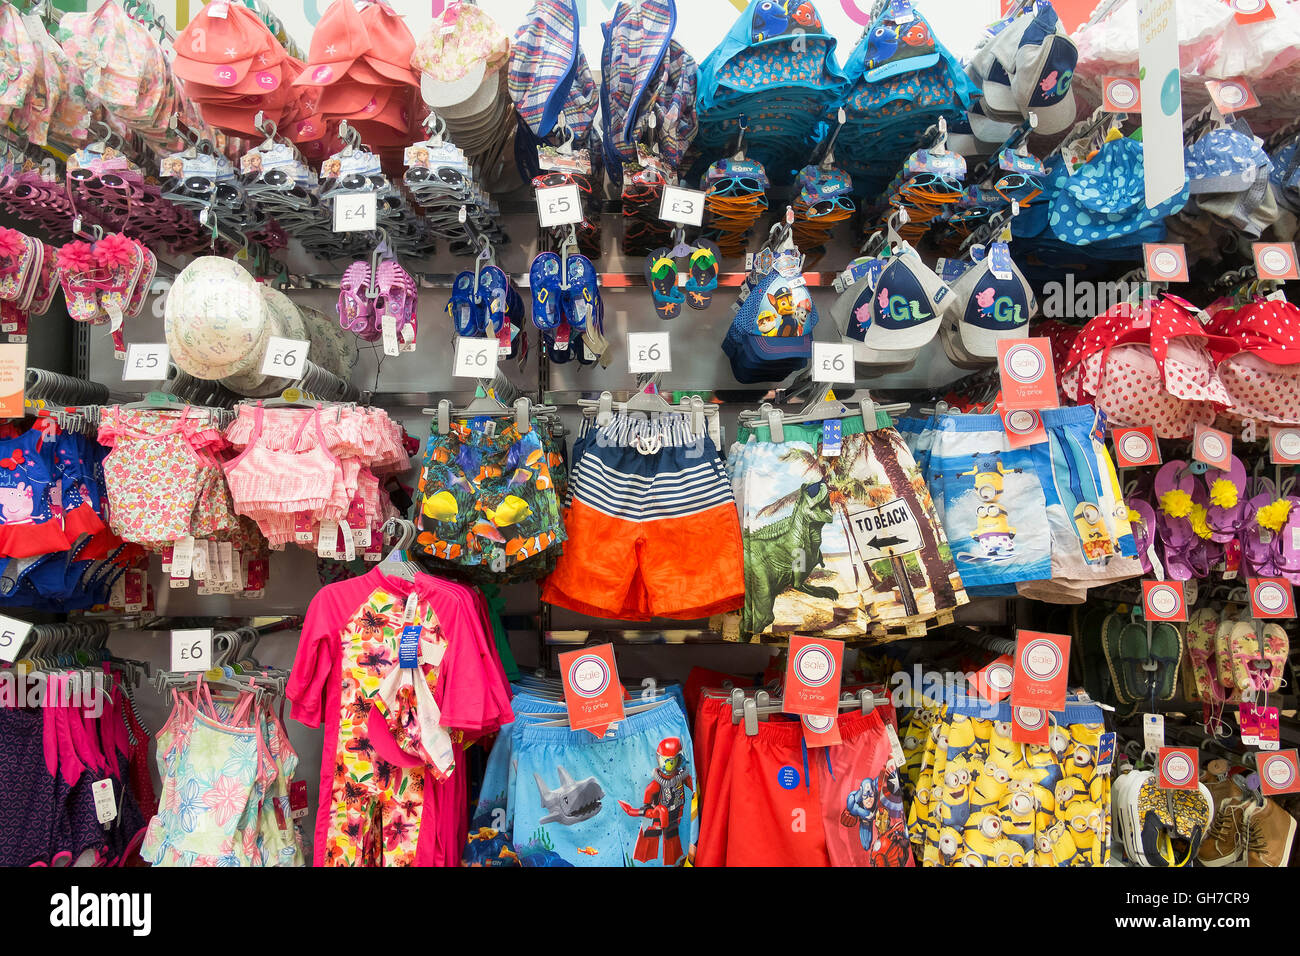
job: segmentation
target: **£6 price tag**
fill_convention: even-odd
[[[20,620],[0,615],[0,661],[13,662],[17,657],[22,648],[31,629],[32,625]]]
[[[300,379],[304,373],[304,365],[308,355],[310,343],[306,341],[272,336],[267,346],[261,369],[262,374],[295,380]]]
[[[140,380],[164,380],[167,376],[169,360],[169,346],[165,343],[133,343],[128,346],[126,359],[123,367],[122,376],[123,381]]]
[[[488,338],[457,337],[453,371],[454,376],[481,379],[492,379],[496,373],[498,356],[496,339]]]
[[[333,232],[370,231],[376,229],[376,194],[371,192],[338,195],[334,198],[333,213]]]
[[[171,670],[181,672],[205,671],[211,668],[213,629],[190,629],[172,630],[171,635]]]
[[[853,351],[853,345],[848,343],[813,342],[813,363],[811,372],[813,380],[819,382],[853,384],[855,380],[855,369]]]
[[[655,332],[651,333],[628,333],[628,371],[632,374],[662,372],[671,372],[670,335],[666,332]]]
[[[686,225],[701,226],[703,217],[705,192],[672,186],[664,186],[659,213],[659,219]]]
[[[541,187],[536,190],[536,200],[540,225],[546,228],[578,223],[582,221],[583,215],[580,191],[576,184],[571,183],[563,185],[550,187]]]

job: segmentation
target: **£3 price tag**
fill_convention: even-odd
[[[457,337],[453,373],[456,377],[465,377],[479,379],[492,379],[496,373],[498,356],[496,339],[488,338]]]
[[[370,192],[339,195],[335,197],[333,209],[333,232],[372,231],[376,226],[376,194]]]
[[[169,357],[169,349],[167,343],[133,343],[128,346],[126,359],[123,367],[122,376],[123,381],[140,380],[164,380],[167,376]]]
[[[538,188],[536,192],[536,200],[540,225],[546,228],[578,223],[582,221],[583,215],[580,191],[576,184],[570,183],[564,185]]]
[[[651,333],[628,333],[628,370],[631,374],[662,372],[671,372],[670,334],[666,332],[655,332]]]
[[[855,380],[855,369],[852,343],[813,342],[813,361],[811,373],[813,380],[819,382],[853,384]]]
[[[13,662],[17,657],[22,648],[31,629],[32,625],[20,620],[0,615],[0,661]]]
[[[664,186],[659,213],[659,219],[686,225],[701,226],[703,217],[705,192],[670,186]]]
[[[261,368],[261,374],[297,380],[301,378],[304,372],[304,364],[308,356],[310,342],[273,336],[269,341]]]

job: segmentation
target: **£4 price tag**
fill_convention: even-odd
[[[335,197],[333,209],[333,232],[372,231],[376,226],[376,194],[370,192],[339,195]]]
[[[659,213],[659,219],[686,225],[701,226],[703,217],[705,192],[670,186],[664,186]]]
[[[819,382],[853,384],[855,380],[855,369],[852,343],[813,342],[813,361],[811,373],[813,380]]]
[[[670,335],[666,332],[655,332],[651,333],[628,333],[628,370],[631,374],[662,372],[671,372]]]
[[[169,357],[169,349],[167,343],[133,343],[128,346],[126,359],[123,367],[122,376],[123,381],[140,380],[164,380],[167,376]]]
[[[578,223],[582,221],[583,215],[580,191],[576,184],[570,183],[564,185],[538,188],[536,192],[536,200],[540,225],[546,228]]]
[[[20,620],[0,615],[0,661],[13,662],[17,657],[22,648],[31,629],[32,625]]]
[[[302,377],[310,345],[308,341],[272,336],[269,341],[261,368],[261,374],[297,380]]]
[[[172,630],[171,635],[171,670],[181,672],[205,671],[211,668],[211,659],[213,629],[190,629]]]
[[[453,371],[454,376],[481,379],[492,379],[496,373],[498,356],[496,339],[490,338],[457,337]]]

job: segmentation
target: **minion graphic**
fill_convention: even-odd
[[[971,470],[959,474],[963,476],[974,476],[975,490],[978,496],[985,502],[993,502],[998,500],[1004,488],[1004,475],[1014,473],[1020,473],[1023,469],[1005,469],[1002,465],[999,453],[994,452],[972,454],[973,465]]]
[[[1080,538],[1082,551],[1086,560],[1092,563],[1102,562],[1114,553],[1114,545],[1104,521],[1100,508],[1092,502],[1082,502],[1074,508],[1073,517],[1076,532]]]
[[[972,536],[979,545],[981,556],[987,559],[1011,557],[1015,554],[1013,540],[1017,530],[1008,523],[1008,512],[997,503],[981,504],[976,509],[976,526]]]

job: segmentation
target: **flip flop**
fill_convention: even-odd
[[[1272,513],[1266,510],[1275,500],[1274,494],[1266,491],[1247,500],[1244,507],[1241,531],[1242,560],[1248,576],[1265,577],[1278,577],[1276,554],[1273,549],[1273,543],[1279,529],[1269,527],[1261,522],[1261,513],[1267,521]]]
[[[702,238],[697,240],[689,256],[689,270],[685,290],[687,303],[692,309],[703,310],[710,306],[713,292],[718,286],[718,277],[721,254],[716,243]]]
[[[1158,504],[1156,511],[1157,525],[1162,539],[1167,549],[1178,551],[1184,550],[1195,543],[1196,536],[1189,518],[1194,503],[1192,493],[1196,483],[1194,474],[1183,474],[1188,464],[1180,459],[1165,463],[1157,472],[1154,483],[1154,490]]]
[[[1142,565],[1144,574],[1161,578],[1165,576],[1163,565],[1157,553],[1156,545],[1158,538],[1155,512],[1148,502],[1132,498],[1128,503],[1130,510],[1137,515],[1137,520],[1130,519],[1137,551],[1137,555]]]
[[[678,286],[678,267],[669,249],[660,247],[645,258],[645,278],[653,299],[657,315],[662,319],[667,320],[679,317],[681,310],[681,306],[685,300],[685,294]]]
[[[1290,507],[1286,520],[1272,543],[1275,563],[1280,574],[1293,584],[1300,584],[1300,506],[1300,497],[1288,496],[1280,500],[1290,503]]]
[[[1246,500],[1247,476],[1245,466],[1236,456],[1232,456],[1229,469],[1223,470],[1210,468],[1204,476],[1204,483],[1208,491],[1209,504],[1207,508],[1206,519],[1211,531],[1211,539],[1222,544],[1234,540],[1241,531]]]

